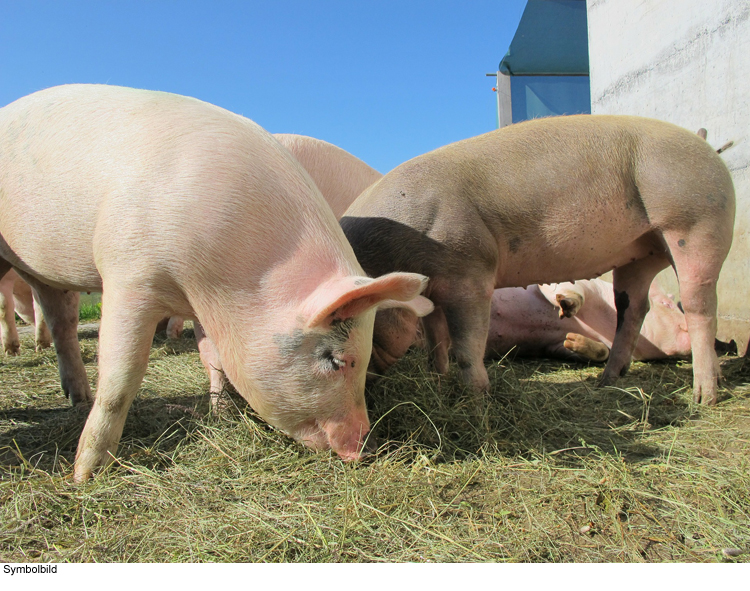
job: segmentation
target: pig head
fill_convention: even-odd
[[[308,173],[324,197],[337,219],[363,190],[382,177],[380,173],[346,151],[330,143],[311,137],[293,134],[274,134],[275,138],[289,151]],[[226,379],[222,370],[222,362],[217,350],[206,336],[202,326],[197,323],[195,330],[202,361],[209,375],[212,406],[216,408],[221,404],[220,394],[226,387]],[[169,338],[179,338],[183,325],[183,319],[174,315],[169,319],[166,331]]]

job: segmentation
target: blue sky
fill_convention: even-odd
[[[66,83],[103,83],[167,91],[197,97],[251,118],[270,131],[310,135],[340,145],[383,173],[414,156],[452,142],[496,128],[494,80],[484,74],[494,72],[508,47],[526,4],[525,0],[376,0],[271,0],[221,1],[0,0],[0,107],[39,89]]]

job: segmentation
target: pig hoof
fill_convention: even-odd
[[[567,333],[564,345],[565,348],[587,359],[598,362],[604,362],[609,356],[609,348],[601,342],[595,341],[582,335],[574,333]]]
[[[174,329],[170,330],[168,329],[166,333],[167,338],[176,340],[181,338],[182,334],[182,328],[178,329]]]
[[[116,461],[114,453],[116,450],[116,444],[112,446],[112,449],[106,449],[97,448],[92,444],[96,444],[102,446],[103,440],[95,441],[89,436],[84,428],[76,455],[73,478],[74,482],[80,483],[94,477],[95,473],[99,472],[109,466]]]
[[[557,294],[556,299],[560,307],[559,313],[560,319],[565,317],[569,318],[575,316],[582,306],[583,302],[580,296],[576,294],[569,295],[567,296],[563,294]]]
[[[616,378],[612,375],[608,375],[605,370],[605,373],[599,378],[598,383],[598,387],[604,387],[611,386],[615,382]]]
[[[51,343],[49,342],[38,342],[35,347],[36,352],[41,352],[51,347]]]
[[[229,393],[226,389],[223,389],[219,392],[210,391],[210,403],[211,413],[218,416],[225,415],[230,412],[235,405]]]
[[[718,395],[716,389],[706,389],[696,386],[693,393],[693,402],[696,404],[702,404],[710,406],[716,405],[718,399]]]
[[[12,356],[16,356],[20,354],[20,342],[12,342],[4,346],[4,351],[6,355]]]
[[[70,399],[71,406],[75,407],[82,406],[80,407],[91,405],[93,402],[93,397],[91,393],[90,388],[80,393],[77,391],[65,391],[65,396]]]
[[[92,470],[76,467],[73,477],[73,481],[76,483],[82,483],[92,478],[93,476]]]
[[[489,378],[483,366],[482,368],[483,372],[477,371],[470,369],[463,370],[463,382],[470,387],[472,391],[479,392],[489,392],[490,388],[490,383]]]

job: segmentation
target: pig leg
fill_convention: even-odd
[[[33,299],[33,304],[35,331],[35,335],[36,351],[38,352],[51,346],[52,337],[41,307],[38,296],[35,290],[32,289]]]
[[[615,335],[607,364],[600,381],[601,385],[611,384],[617,376],[623,376],[629,368],[643,321],[650,307],[648,295],[650,285],[657,273],[668,266],[669,262],[666,256],[653,255],[614,269],[613,274],[613,284],[617,314],[617,322]]]
[[[693,397],[693,402],[714,405],[717,401],[717,384],[721,374],[718,359],[715,352],[714,343],[717,327],[716,312],[717,306],[716,283],[704,284],[701,281],[687,278],[680,282],[680,294],[691,343],[694,380]]]
[[[705,240],[694,231],[688,236],[665,232],[664,236],[672,254],[679,282],[681,302],[691,342],[694,380],[693,399],[695,403],[715,404],[717,400],[717,383],[721,376],[718,359],[714,347],[717,324],[717,299],[716,286],[720,270],[728,249],[722,250]],[[731,238],[731,232],[725,234]]]
[[[183,331],[184,321],[183,317],[177,316],[173,316],[169,318],[166,330],[166,334],[168,338],[177,339],[181,337]]]
[[[76,292],[58,289],[44,284],[32,277],[19,272],[26,281],[35,290],[55,346],[62,389],[73,405],[92,402],[92,396],[90,387],[81,355],[77,332],[78,323],[80,294]]]
[[[20,342],[15,323],[15,308],[13,294],[13,288],[15,281],[15,275],[12,273],[7,273],[0,281],[0,334],[2,338],[4,353],[8,355],[18,355],[20,350]]]
[[[207,337],[201,324],[195,319],[194,324],[195,336],[199,350],[201,360],[209,375],[210,383],[210,390],[211,406],[214,411],[219,411],[221,394],[226,386],[226,377],[224,373],[218,351],[212,341]]]
[[[438,373],[447,375],[449,366],[449,358],[448,351],[450,340],[447,321],[443,309],[437,305],[432,313],[422,319],[427,347],[429,364],[432,369]]]
[[[94,469],[111,463],[121,437],[128,411],[141,383],[146,370],[151,346],[157,323],[163,317],[163,311],[151,309],[149,300],[141,295],[116,288],[109,291],[105,282],[106,296],[103,300],[102,317],[99,333],[99,379],[95,400],[80,439],[76,456],[74,480],[79,482],[91,476]]]
[[[489,390],[489,379],[484,363],[484,355],[489,331],[491,304],[493,285],[482,286],[475,282],[454,282],[452,286],[453,291],[448,300],[441,301],[438,297],[432,299],[436,304],[443,308],[451,341],[451,351],[461,371],[464,383],[477,390]]]
[[[576,333],[567,333],[563,344],[564,348],[586,359],[598,362],[605,362],[609,356],[610,352],[609,348],[605,344]]]
[[[556,296],[556,301],[560,309],[559,314],[559,318],[570,318],[576,315],[583,305],[583,298],[578,294],[568,294],[558,293]]]
[[[14,298],[16,314],[22,318],[26,323],[35,327],[35,337],[36,351],[39,352],[51,346],[51,336],[35,291],[29,286],[24,286],[25,288],[19,289],[19,282],[16,282],[14,290]]]

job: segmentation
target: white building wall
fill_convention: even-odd
[[[742,354],[747,346],[750,333],[750,143],[750,0],[587,0],[592,113],[630,114],[652,117],[668,121],[694,131],[702,127],[708,129],[708,142],[717,148],[732,140],[734,145],[722,154],[733,178],[737,200],[737,213],[732,250],[723,268],[719,284],[719,336],[723,339],[735,338]],[[661,282],[676,291],[674,273],[670,270],[662,273]]]

